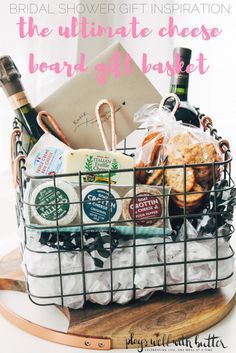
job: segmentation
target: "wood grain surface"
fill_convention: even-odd
[[[69,319],[68,335],[72,336],[88,337],[95,338],[99,337],[111,339],[111,348],[136,348],[142,345],[147,346],[166,344],[171,341],[195,335],[207,329],[223,319],[228,314],[235,304],[235,280],[230,285],[225,288],[184,295],[174,295],[162,293],[157,293],[150,298],[147,302],[139,301],[125,305],[113,304],[106,306],[102,306],[90,303],[83,309],[75,310],[62,309],[62,311]],[[23,273],[20,269],[20,253],[18,249],[0,259],[0,290],[25,291],[25,286]],[[64,344],[70,344],[68,339]],[[52,341],[57,341],[56,338]]]

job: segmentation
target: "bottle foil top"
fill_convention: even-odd
[[[4,56],[0,57],[0,86],[1,84],[3,85],[13,80],[21,77],[21,76],[14,62],[10,56]]]

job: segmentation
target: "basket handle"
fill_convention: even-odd
[[[223,154],[225,154],[230,158],[231,151],[230,150],[230,144],[227,140],[223,139],[217,135],[217,131],[213,126],[213,121],[211,117],[207,116],[204,114],[199,114],[202,126],[203,126],[204,131],[206,131],[209,129],[211,134],[214,134],[216,139],[218,140],[219,146],[220,149]]]
[[[19,175],[20,163],[21,161],[25,161],[26,157],[25,155],[21,154],[19,154],[15,159],[12,164],[12,169],[13,183],[13,187],[16,189],[19,184]]]
[[[10,154],[11,166],[13,169],[14,157],[14,146],[16,143],[16,136],[18,136],[20,138],[22,134],[22,130],[20,128],[16,127],[15,127],[12,132],[11,134],[10,141]]]
[[[209,123],[213,128],[213,122],[212,118],[211,118],[207,116],[203,116],[201,120],[201,123],[203,127],[204,131],[205,131],[209,128],[208,125]]]
[[[43,118],[46,118],[47,120],[52,126],[55,131],[58,138],[64,143],[68,146],[71,147],[68,140],[53,116],[49,113],[45,111],[40,111],[38,114],[37,118],[37,122],[40,127],[43,131],[47,133],[51,133],[45,122]]]
[[[162,98],[162,99],[159,106],[159,108],[160,112],[163,108],[166,102],[169,98],[174,98],[175,104],[172,110],[173,115],[175,115],[175,114],[177,111],[180,105],[180,101],[179,97],[175,94],[174,93],[170,93],[166,95]]]
[[[112,102],[106,99],[102,99],[104,100],[99,101],[97,105],[96,104],[95,112],[98,125],[106,151],[110,151],[111,149],[114,153],[116,150],[117,139],[116,132],[116,125],[115,110],[114,106]],[[110,110],[111,118],[111,126],[112,144],[112,148],[109,146],[104,130],[102,123],[100,111],[101,107],[105,104],[109,106]]]

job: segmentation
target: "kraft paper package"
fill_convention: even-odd
[[[99,101],[105,98],[111,100],[115,107],[117,124],[117,144],[121,141],[136,129],[137,125],[134,121],[133,117],[140,107],[148,102],[160,103],[161,99],[161,95],[154,87],[130,57],[130,75],[126,69],[128,54],[119,42],[110,46],[99,55],[88,65],[87,71],[77,75],[64,84],[35,108],[39,111],[44,109],[53,115],[73,148],[83,148],[104,149],[102,139],[98,134],[98,130],[94,108]],[[99,80],[101,77],[101,71],[97,72],[96,68],[106,65],[106,70],[109,64],[114,70],[114,62],[116,59],[119,63],[118,70],[120,74],[119,79],[113,74],[107,74],[105,83],[101,84]],[[105,110],[102,121],[106,136],[111,136],[111,130],[110,114]],[[110,138],[107,143],[111,143]]]

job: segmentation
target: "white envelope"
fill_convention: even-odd
[[[131,74],[124,73],[124,64],[127,57],[127,53],[120,43],[115,43],[109,47],[94,59],[88,66],[87,71],[76,75],[47,98],[36,107],[37,110],[46,110],[54,116],[73,148],[83,148],[104,149],[103,143],[96,120],[95,113],[95,107],[99,100],[104,99],[108,99],[112,101],[115,107],[116,113],[117,137],[117,142],[121,141],[137,128],[133,120],[134,113],[144,104],[149,103],[159,103],[162,97],[138,67],[132,59],[130,63]],[[118,79],[112,74],[107,75],[106,83],[102,85],[97,81],[95,66],[101,63],[108,64],[113,61],[114,56],[117,51],[119,56],[120,70],[122,74]],[[109,108],[106,107],[102,118],[103,126],[110,145],[111,143],[111,130]]]

